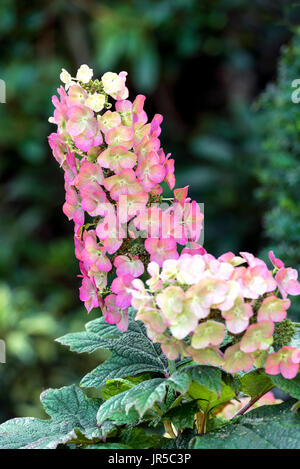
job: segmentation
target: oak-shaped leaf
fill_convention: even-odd
[[[100,440],[105,434],[102,429],[98,427],[96,419],[97,411],[101,402],[99,399],[89,399],[77,386],[74,385],[57,389],[48,389],[41,394],[41,401],[46,412],[51,418],[47,420],[35,418],[16,418],[8,421],[0,425],[0,449],[55,449],[58,445],[65,444],[70,441],[76,441],[82,436],[87,440]]]
[[[163,401],[169,387],[181,393],[185,393],[189,387],[190,380],[187,374],[176,372],[168,379],[160,378],[156,378],[145,381],[122,393],[116,395],[107,400],[100,406],[97,417],[98,424],[100,424],[107,420],[112,420],[120,423],[129,418],[133,422],[144,416],[149,411],[153,411],[155,404]]]
[[[103,318],[98,319],[91,322],[86,325],[86,332],[74,334],[68,334],[61,338],[57,339],[60,343],[71,346],[71,350],[79,352],[92,352],[99,348],[104,348],[112,351],[111,356],[105,362],[94,369],[83,378],[80,384],[84,387],[99,387],[104,385],[107,380],[135,376],[141,373],[151,372],[160,374],[164,376],[168,375],[168,363],[166,358],[162,352],[159,344],[154,344],[147,336],[146,331],[142,323],[134,320],[134,310],[131,310],[129,317],[129,326],[127,331],[120,333],[115,325],[108,325]]]

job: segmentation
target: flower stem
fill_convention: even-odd
[[[176,438],[176,435],[173,429],[171,422],[167,420],[164,420],[164,426],[166,433],[168,433],[171,438]]]
[[[240,415],[242,415],[246,412],[262,397],[267,393],[273,389],[275,387],[273,386],[271,387],[270,387],[262,393],[250,400],[250,402],[243,407],[234,417],[234,418]]]

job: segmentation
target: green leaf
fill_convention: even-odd
[[[194,437],[195,434],[193,430],[189,429],[185,429],[180,435],[180,436],[175,439],[166,439],[166,442],[164,446],[164,449],[180,449],[178,450],[187,449],[189,446],[190,442]]]
[[[228,385],[224,384],[221,394],[218,396],[207,388],[193,381],[190,386],[188,393],[192,398],[198,401],[198,405],[203,411],[207,411],[216,410],[225,403],[230,401],[235,396],[234,392]]]
[[[222,374],[222,378],[225,384],[227,384],[234,392],[236,397],[238,395],[241,390],[241,382],[239,376],[235,375],[232,375],[223,371]]]
[[[88,439],[99,438],[103,436],[103,431],[97,427],[96,416],[101,400],[93,400],[84,395],[80,389],[73,385],[68,387],[64,387],[60,389],[49,389],[41,394],[41,401],[47,413],[52,419],[44,420],[33,418],[18,418],[10,420],[0,425],[0,449],[54,449],[60,444],[64,444],[71,440],[77,440],[79,433]]]
[[[273,384],[294,398],[299,399],[300,399],[300,375],[297,376],[293,379],[288,379],[284,378],[281,374],[278,375],[270,376],[270,378]]]
[[[120,438],[120,442],[125,445],[127,445],[135,449],[139,449],[160,448],[165,439],[158,434],[149,433],[145,429],[136,427],[134,428],[125,429],[122,433]]]
[[[97,419],[98,423],[100,424],[108,419],[120,422],[128,416],[133,421],[134,417],[137,421],[139,417],[143,417],[147,411],[151,410],[157,402],[162,402],[166,395],[168,386],[182,393],[187,390],[190,382],[189,377],[177,372],[168,379],[157,378],[145,381],[130,389],[129,390],[112,397],[101,405],[98,412]]]
[[[148,374],[144,374],[137,377],[129,377],[126,379],[119,378],[111,380],[107,380],[105,387],[101,391],[101,397],[106,400],[113,396],[125,391],[146,380],[148,380],[152,377]]]
[[[190,448],[199,449],[300,449],[300,421],[299,416],[290,411],[291,405],[290,401],[286,403],[272,406],[264,406],[254,410],[241,417],[231,424],[222,427],[205,435],[194,438],[190,443]]]
[[[69,349],[78,353],[86,352],[91,353],[100,348],[105,348],[109,349],[114,347],[115,343],[118,341],[122,334],[115,325],[107,324],[102,316],[101,318],[97,319],[86,324],[86,332],[71,333],[57,339],[56,341],[71,348]]]
[[[222,378],[222,374],[221,370],[215,367],[209,366],[194,366],[188,369],[189,374],[192,380],[201,385],[207,388],[211,391],[217,395],[221,394],[223,386]]]
[[[192,401],[180,405],[174,408],[169,410],[165,415],[164,413],[163,419],[170,420],[178,429],[182,430],[186,428],[193,428],[194,426],[195,414],[199,411],[198,406],[196,401]]]
[[[174,390],[178,391],[183,394],[186,392],[189,387],[190,383],[191,380],[189,375],[180,371],[176,371],[168,378],[167,382]]]
[[[109,443],[100,443],[96,445],[89,445],[84,448],[85,449],[101,449],[105,450],[114,449],[133,449],[132,447],[124,444],[111,442],[112,443],[108,442]]]
[[[115,326],[107,325],[103,319],[90,322],[87,326],[87,334],[85,338],[82,334],[74,339],[74,335],[67,335],[58,340],[62,343],[70,345],[73,349],[89,351],[97,350],[96,348],[103,347],[112,350],[112,354],[109,359],[85,376],[80,383],[83,387],[100,387],[108,380],[120,378],[124,378],[142,373],[149,372],[158,373],[164,375],[168,375],[168,363],[166,358],[162,352],[159,344],[154,344],[147,336],[146,331],[142,323],[134,320],[134,310],[130,315],[129,327],[127,331],[120,334]],[[76,343],[77,338],[79,342]]]
[[[267,375],[263,369],[259,369],[245,374],[240,378],[242,386],[242,392],[250,396],[252,399],[258,396],[263,395],[274,387],[271,380],[269,375]]]
[[[123,379],[119,378],[119,379],[108,380],[104,388],[101,392],[102,397],[106,400],[110,398],[115,395],[119,394],[130,389],[134,387],[134,383],[133,383],[128,380]]]

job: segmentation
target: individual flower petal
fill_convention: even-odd
[[[154,291],[161,288],[162,284],[162,282],[160,279],[160,270],[159,265],[155,262],[150,262],[147,267],[147,270],[151,278],[147,280],[146,283],[149,287],[151,291]]]
[[[63,68],[62,67],[62,71],[60,75],[60,80],[65,84],[69,84],[72,80],[72,78],[70,74]]]
[[[63,210],[64,214],[68,217],[69,220],[73,220],[75,224],[82,226],[84,223],[84,211],[81,206],[81,200],[80,196],[76,191],[75,189],[71,188],[69,188],[66,193],[66,201],[64,205],[63,206]]]
[[[143,263],[139,260],[138,256],[134,256],[130,259],[128,256],[124,255],[120,255],[115,258],[114,262],[114,266],[116,267],[118,276],[127,275],[127,274],[131,275],[135,278],[140,276],[142,275],[144,271],[144,267]]]
[[[121,72],[119,75],[115,73],[111,72],[106,72],[101,79],[103,86],[104,91],[108,94],[116,99],[126,99],[128,96],[128,91],[125,85],[126,81],[127,72]]]
[[[110,324],[117,324],[121,319],[121,310],[116,304],[116,295],[112,294],[111,294],[106,297],[104,301],[105,303],[105,307],[103,312],[104,314],[105,321]]]
[[[97,165],[90,162],[84,161],[81,165],[77,177],[75,178],[74,185],[79,189],[80,189],[84,186],[88,185],[95,184],[101,185],[104,179],[103,173],[101,168]]]
[[[80,288],[80,300],[83,301],[88,312],[89,312],[94,308],[99,306],[99,302],[98,297],[97,290],[95,282],[91,279],[87,277],[84,277],[82,281],[82,285]]]
[[[216,348],[211,348],[195,349],[191,346],[187,348],[187,353],[191,356],[194,361],[202,365],[221,366],[224,364],[224,360],[222,352]]]
[[[289,268],[280,268],[275,277],[277,284],[279,290],[283,298],[287,298],[287,295],[291,295],[295,296],[300,294],[300,284],[297,279],[298,279],[298,273],[295,269]]]
[[[268,356],[265,367],[266,373],[273,375],[277,375],[281,373],[286,379],[293,379],[297,374],[299,369],[300,357],[300,351],[294,347],[284,346],[278,352],[272,353]]]
[[[155,262],[160,266],[162,266],[163,262],[168,259],[177,259],[179,256],[177,250],[177,245],[175,240],[171,239],[163,239],[153,238],[149,238],[145,240],[145,247],[146,251],[150,254],[150,261]]]
[[[101,131],[105,134],[111,129],[115,128],[121,125],[121,117],[119,113],[117,112],[112,111],[108,110],[103,115],[99,116],[97,116],[97,118]]]
[[[241,264],[245,263],[245,259],[239,256],[235,256],[235,254],[231,252],[228,252],[218,257],[218,260],[222,262],[226,262],[230,263],[234,266],[237,266]]]
[[[105,102],[105,95],[97,93],[94,94],[89,96],[85,103],[85,105],[95,112],[99,112],[104,108]]]
[[[187,197],[187,195],[189,186],[188,185],[183,188],[178,189],[174,190],[174,200],[175,204],[176,202],[180,203],[180,204],[183,208]]]
[[[113,146],[118,146],[120,145],[126,147],[126,149],[130,149],[132,147],[133,141],[133,130],[127,126],[119,125],[119,126],[111,129],[106,132],[105,136],[105,140],[108,145]]]
[[[232,308],[226,311],[222,311],[222,316],[225,318],[228,331],[234,334],[238,334],[246,330],[249,324],[249,318],[253,316],[253,312],[252,308],[250,304],[245,302],[241,296],[238,296],[236,299]]]
[[[274,330],[274,325],[272,321],[263,321],[249,326],[240,343],[240,348],[243,352],[248,353],[254,352],[258,350],[267,350],[273,342],[273,337],[272,337]]]
[[[135,174],[132,169],[125,169],[117,175],[111,176],[104,180],[103,184],[106,190],[110,191],[111,198],[117,201],[120,195],[128,194],[130,195],[139,193],[144,191],[141,186],[137,181]]]
[[[102,215],[103,210],[103,205],[108,204],[107,198],[105,193],[100,185],[88,184],[81,187],[80,193],[82,200],[81,204],[82,208],[86,211],[92,216]]]
[[[92,79],[93,75],[93,70],[86,65],[86,64],[82,64],[84,65],[81,65],[77,72],[76,77],[76,79],[84,83],[87,83]]]
[[[136,316],[136,320],[139,320],[148,325],[155,331],[160,334],[164,332],[165,331],[167,326],[164,322],[159,309],[152,307],[147,306],[143,307],[140,307]]]
[[[218,302],[222,302],[225,298],[228,288],[227,284],[224,281],[212,278],[205,278],[195,285],[194,285],[187,290],[186,295],[188,306],[194,313],[199,319],[205,318],[209,313],[211,307],[214,303]]]
[[[191,344],[193,348],[198,349],[202,349],[207,347],[216,346],[220,345],[223,341],[225,336],[225,326],[221,323],[216,321],[210,320],[206,320],[208,321],[202,323],[198,325],[193,334]]]
[[[184,248],[181,253],[181,254],[200,255],[206,254],[207,251],[199,244],[194,242],[188,242],[188,243],[187,247],[184,247]]]
[[[89,234],[85,237],[84,244],[84,248],[81,253],[81,258],[84,263],[90,268],[94,263],[99,271],[100,270],[107,272],[113,268],[109,259],[106,255],[106,249],[98,245],[96,241],[95,236]]]
[[[131,302],[131,294],[128,290],[128,289],[131,285],[131,283],[134,278],[132,275],[127,274],[115,278],[112,283],[111,286],[111,291],[117,295],[116,300],[116,305],[121,308],[126,308],[130,306]]]
[[[282,321],[286,318],[287,310],[290,306],[290,299],[283,300],[273,295],[264,299],[258,311],[257,320],[258,322],[272,320],[270,321],[278,322]]]
[[[273,251],[271,249],[269,252],[269,258],[271,261],[274,267],[276,267],[278,269],[284,268],[285,267],[284,263],[280,259],[276,258]]]
[[[134,224],[138,229],[142,231],[146,231],[147,237],[152,238],[157,238],[161,235],[161,231],[162,211],[160,207],[153,206],[146,209],[139,214],[134,220]]]
[[[172,335],[178,339],[182,339],[188,335],[196,326],[198,321],[197,318],[189,308],[185,308],[185,296],[184,291],[179,287],[171,286],[168,287],[161,293],[156,296],[156,301],[162,312],[165,324],[170,328]]]
[[[223,366],[224,370],[230,373],[235,373],[241,371],[247,371],[251,369],[253,365],[254,361],[253,357],[249,354],[245,353],[240,350],[240,343],[234,345],[227,348],[225,352],[224,357],[225,362]]]
[[[118,217],[121,223],[126,223],[130,220],[135,216],[145,212],[147,203],[149,198],[148,194],[144,192],[141,193],[131,194],[124,194],[119,196],[118,201]]]
[[[120,173],[123,169],[131,169],[135,166],[137,158],[133,152],[129,151],[123,146],[118,146],[114,147],[108,148],[102,152],[99,156],[97,160],[100,166],[111,169],[116,174]]]
[[[243,295],[245,298],[258,299],[262,295],[269,292],[273,291],[277,288],[276,282],[271,273],[265,265],[261,264],[253,267],[236,267],[234,274],[233,279],[240,283]]]

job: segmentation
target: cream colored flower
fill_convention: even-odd
[[[88,65],[84,64],[82,65],[81,65],[77,72],[76,77],[76,79],[84,83],[87,83],[92,79],[93,75],[93,69],[89,68]]]
[[[60,80],[65,84],[69,84],[72,80],[72,78],[70,74],[63,68],[62,69],[60,76]]]
[[[111,72],[107,72],[102,76],[102,80],[104,91],[108,94],[117,93],[122,90],[122,89],[124,85],[124,80],[116,73]]]
[[[96,93],[97,94],[90,95],[86,101],[85,103],[87,107],[88,107],[94,111],[94,112],[98,112],[102,110],[104,106],[105,102],[105,95]]]

